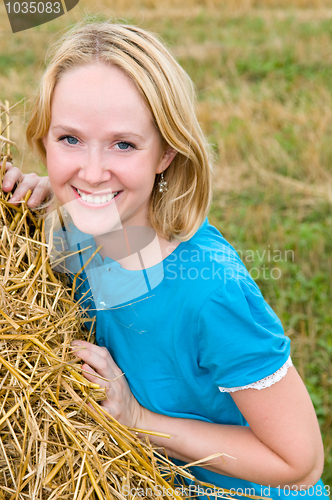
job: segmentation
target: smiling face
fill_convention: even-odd
[[[138,226],[148,226],[148,209],[156,174],[164,171],[176,155],[176,151],[170,148],[165,150],[162,146],[162,139],[153,122],[152,116],[134,83],[123,71],[116,67],[95,63],[67,71],[60,79],[55,88],[52,100],[50,129],[43,140],[47,156],[47,167],[52,189],[61,205],[65,205],[72,218],[75,225],[83,232],[95,235],[103,234],[125,225]]]

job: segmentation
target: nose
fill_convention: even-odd
[[[100,184],[111,180],[111,172],[107,165],[106,160],[102,152],[95,149],[89,152],[84,159],[84,160],[79,171],[78,177],[83,180],[88,184],[92,186],[97,186]]]

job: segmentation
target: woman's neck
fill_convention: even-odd
[[[94,237],[97,247],[102,246],[99,252],[102,258],[108,257],[115,261],[119,262],[121,266],[128,270],[140,270],[143,268],[148,268],[158,264],[174,251],[176,247],[180,244],[180,241],[174,239],[169,241],[156,233],[151,227],[143,226],[128,226],[116,231]]]

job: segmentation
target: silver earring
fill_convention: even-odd
[[[159,192],[163,193],[167,191],[167,182],[164,178],[163,171],[161,174],[161,178],[158,184],[159,188]]]
[[[68,217],[68,213],[66,209],[64,207],[63,212],[64,217]]]

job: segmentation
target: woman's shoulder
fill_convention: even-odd
[[[224,237],[217,228],[210,224],[207,218],[194,236],[191,243],[192,251],[198,251],[206,270],[210,270],[210,278],[209,282],[212,283],[210,294],[206,303],[213,302],[229,303],[229,309],[233,308],[238,309],[241,302],[244,310],[244,303],[251,309],[253,308],[258,311],[262,318],[268,316],[271,321],[281,323],[265,300],[258,286],[252,277],[235,249]]]
[[[208,269],[212,272],[218,273],[219,276],[222,271],[225,278],[232,277],[239,279],[248,278],[249,274],[239,255],[235,249],[225,238],[218,229],[209,222],[208,218],[206,218],[196,233],[184,244],[179,246],[176,253],[177,259],[184,263],[195,264],[195,266]]]
[[[218,300],[226,294],[236,301],[236,296],[244,293],[252,298],[257,298],[261,301],[261,295],[258,287],[251,277],[240,257],[234,248],[212,224],[206,219],[193,237],[178,246],[175,250],[164,262],[165,282],[169,282],[170,286],[176,283],[178,292],[190,298],[190,303],[194,305],[195,310],[199,311],[204,305],[206,301]]]
[[[234,247],[228,242],[218,229],[209,222],[208,218],[206,218],[198,230],[194,235],[189,241],[190,244],[203,252],[210,252],[212,257],[217,258],[222,255],[231,259],[235,258],[236,260],[240,261],[240,258]]]

